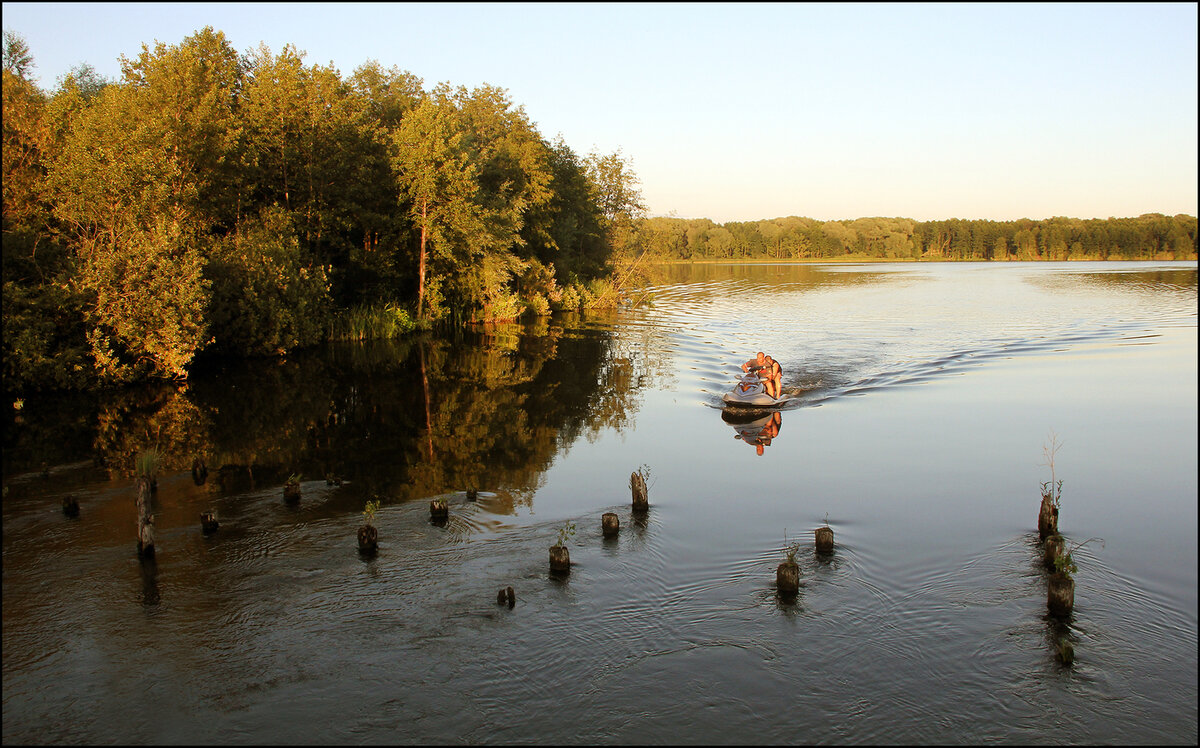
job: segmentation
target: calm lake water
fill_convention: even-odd
[[[16,743],[1197,743],[1197,264],[1168,263],[771,265],[661,267],[648,307],[371,346],[340,346],[274,361],[209,365],[183,388],[147,388],[96,398],[31,399],[5,414],[3,528],[3,742]],[[1063,482],[1060,529],[1078,549],[1074,615],[1064,623],[1048,617],[1036,522],[1051,435],[1061,443],[1053,469]],[[756,419],[730,417],[719,408],[740,364],[760,349],[777,357],[793,400],[771,436]],[[134,457],[148,447],[163,453],[156,498],[157,561],[141,563],[135,551]],[[774,573],[789,542],[800,542],[801,591],[793,601],[778,597]],[[366,500],[379,497],[377,556],[360,557],[355,540]],[[550,575],[547,549],[571,522],[569,576]],[[629,474],[643,465],[649,472],[649,514],[631,513]],[[827,521],[836,536],[832,557],[814,554],[813,530]],[[300,505],[284,504],[281,486],[293,472],[303,479]],[[1075,645],[1074,665],[1060,665],[1053,645],[1063,636]],[[430,522],[429,498],[448,498],[449,522]],[[202,535],[198,514],[216,509],[221,529]],[[604,540],[600,516],[616,512],[621,534]],[[80,516],[67,519],[60,508],[65,496],[78,497]],[[203,486],[189,472],[196,456],[210,467]],[[497,590],[514,587],[515,606],[496,605]]]

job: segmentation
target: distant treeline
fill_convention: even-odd
[[[412,73],[367,62],[345,78],[333,67],[307,64],[290,44],[276,55],[264,46],[241,56],[220,32],[207,27],[175,45],[144,46],[136,59],[121,58],[122,79],[105,81],[86,63],[75,68],[46,93],[30,81],[33,56],[21,37],[5,31],[3,66],[3,274],[4,383],[7,393],[184,377],[199,354],[274,355],[329,339],[390,336],[441,320],[465,323],[618,303],[612,279],[633,262],[631,222],[643,214],[636,178],[620,154],[579,156],[560,138],[549,143],[501,88],[436,86],[428,91]]]
[[[1133,218],[1079,219],[1057,217],[1043,220],[992,221],[956,219],[922,222],[901,218],[865,218],[841,221],[822,221],[798,217],[718,224],[706,219],[690,220],[661,217],[648,218],[637,222],[639,243],[651,258],[687,260],[788,259],[838,259],[846,256],[903,260],[1033,261],[1094,260],[1195,260],[1197,256],[1197,220],[1196,216],[1148,214]]]

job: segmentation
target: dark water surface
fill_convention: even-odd
[[[382,345],[337,347],[272,362],[214,365],[181,388],[152,388],[96,398],[31,399],[5,414],[3,528],[3,738],[5,743],[1193,743],[1197,741],[1197,273],[1196,263],[771,265],[664,267],[645,308]],[[1054,432],[1062,444],[1054,468],[1064,485],[1060,529],[1078,549],[1074,616],[1064,623],[1048,618],[1036,525],[1040,484],[1051,478],[1041,450]],[[723,415],[719,403],[739,364],[760,348],[778,358],[792,402],[771,437],[760,419]],[[142,564],[135,555],[134,458],[154,446],[164,455],[155,502],[158,560]],[[793,601],[778,598],[774,578],[785,541],[800,541],[801,591]],[[379,554],[362,558],[354,541],[365,501],[378,496]],[[547,551],[565,522],[575,523],[569,576],[550,575]],[[629,474],[649,468],[649,515],[631,513]],[[837,543],[830,558],[813,553],[813,531],[828,519]],[[301,504],[285,505],[281,487],[291,473],[303,477]],[[1064,636],[1075,644],[1075,665],[1060,665],[1052,644]],[[428,500],[447,497],[450,521],[433,525]],[[602,539],[600,515],[618,513],[620,536]],[[222,526],[203,536],[198,515],[213,508]],[[65,495],[77,496],[81,516],[69,520],[59,508]],[[202,486],[189,473],[197,455],[211,470]],[[512,585],[515,607],[496,605],[497,590]]]

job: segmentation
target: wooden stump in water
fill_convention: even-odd
[[[477,501],[477,490],[473,488],[468,488],[466,492],[466,497],[468,501]]]
[[[358,547],[360,552],[366,554],[374,554],[377,550],[377,540],[378,536],[377,529],[372,525],[364,525],[359,527],[357,533]]]
[[[506,605],[510,610],[515,606],[515,594],[513,586],[508,586],[508,587],[500,589],[497,596],[497,605]]]
[[[215,512],[211,511],[207,511],[200,514],[201,525],[203,534],[207,535],[216,531],[220,525]]]
[[[551,570],[555,572],[570,572],[570,561],[568,547],[560,545],[554,545],[549,548],[549,560]]]
[[[826,525],[815,530],[815,537],[816,551],[819,553],[832,553],[834,549],[834,537],[832,529]]]
[[[800,573],[799,566],[793,561],[785,561],[777,566],[777,591],[781,596],[788,597],[796,595],[799,589],[799,579]]]
[[[153,515],[149,515],[139,522],[137,547],[139,557],[145,559],[151,559],[155,557],[154,523],[154,519]]]
[[[1074,658],[1074,650],[1073,646],[1069,640],[1064,637],[1058,640],[1057,649],[1057,656],[1060,662],[1065,665],[1069,665],[1073,664]]]
[[[284,487],[284,501],[290,504],[295,504],[299,502],[301,497],[301,489],[299,483],[286,483]]]
[[[200,486],[206,482],[208,471],[206,466],[203,460],[198,457],[194,459],[192,467],[192,475],[195,485]]]
[[[1043,564],[1046,569],[1054,570],[1055,560],[1063,553],[1065,545],[1063,537],[1059,534],[1055,533],[1045,538],[1043,546]]]
[[[602,515],[602,532],[604,537],[615,537],[619,532],[619,518],[615,513],[609,512]]]
[[[62,510],[65,516],[72,518],[79,517],[79,505],[75,495],[69,495],[62,500]]]
[[[1049,612],[1053,615],[1059,617],[1067,617],[1072,613],[1074,597],[1074,582],[1071,576],[1061,573],[1054,573],[1049,578],[1047,603]]]
[[[445,499],[434,499],[430,501],[430,511],[431,519],[436,520],[446,520],[448,517],[448,505]]]
[[[152,488],[151,479],[144,475],[138,478],[137,483],[136,513],[137,519],[137,548],[139,557],[151,559],[154,555],[154,545],[153,516],[151,512],[151,498]]]
[[[1040,538],[1044,540],[1049,536],[1058,533],[1057,524],[1060,509],[1053,503],[1052,495],[1043,495],[1038,518],[1038,528]]]
[[[648,510],[648,494],[647,489],[643,475],[639,472],[632,472],[630,479],[630,484],[632,492],[632,507],[635,512],[643,512]]]

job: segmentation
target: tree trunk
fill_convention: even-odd
[[[420,319],[423,315],[423,302],[425,278],[426,266],[426,250],[427,228],[426,222],[427,216],[427,200],[423,200],[421,208],[422,221],[421,227],[419,257],[418,280],[418,304],[417,315]]]

